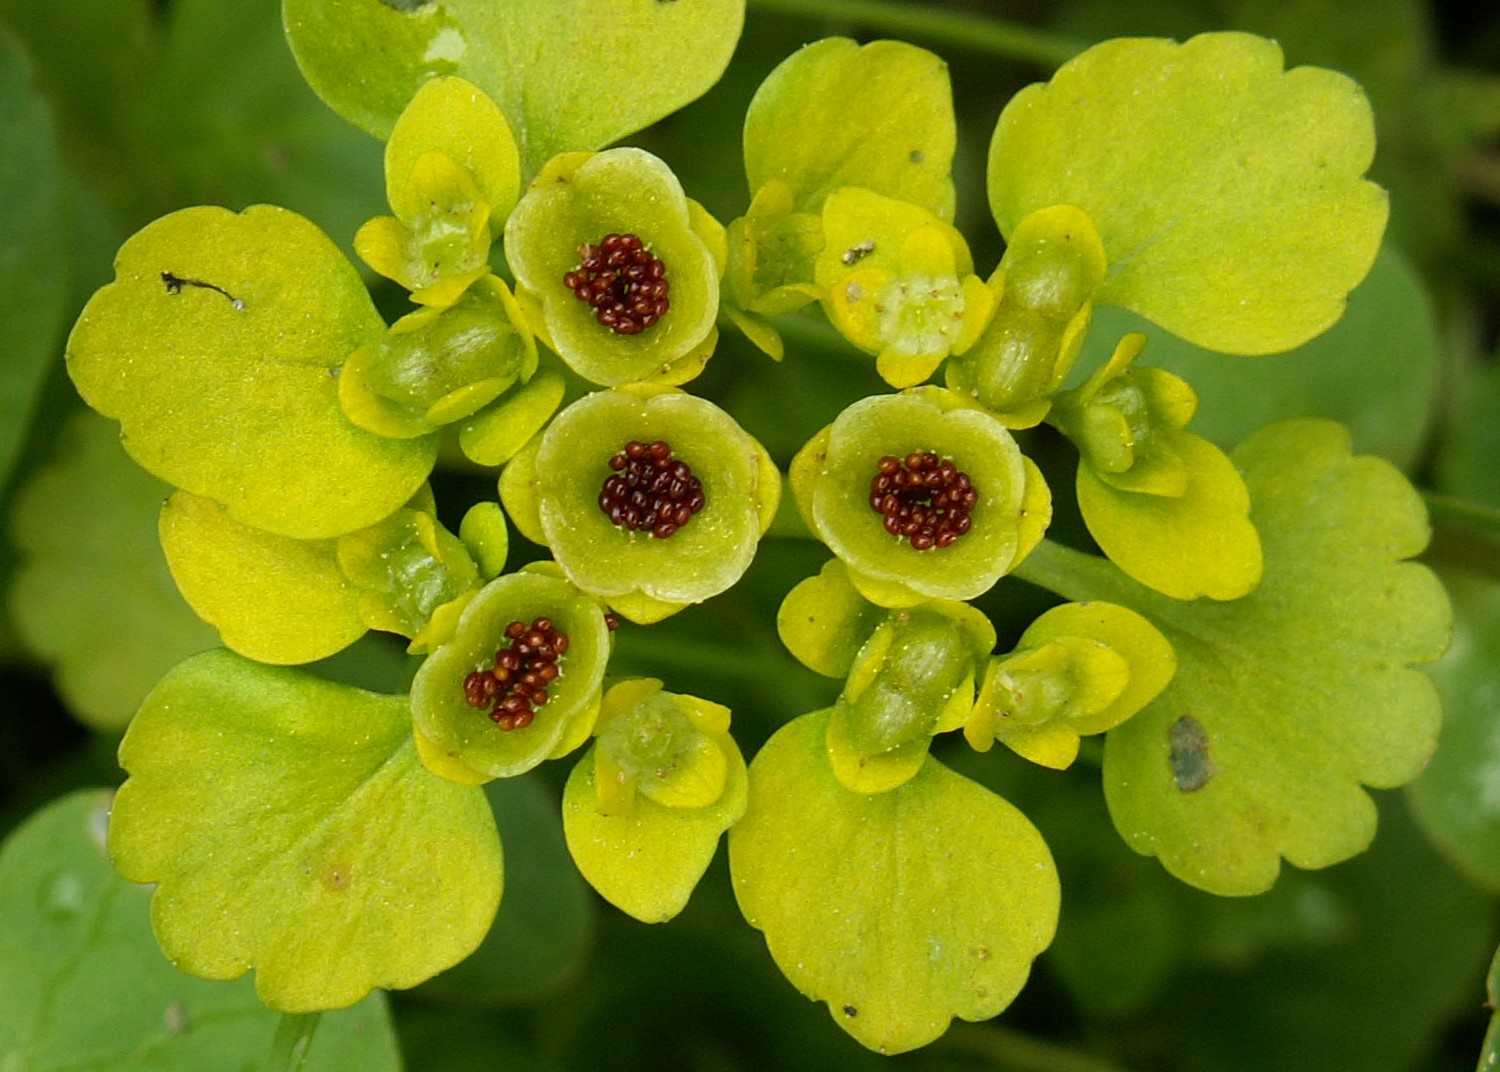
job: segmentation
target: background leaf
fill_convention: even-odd
[[[50,367],[61,332],[72,257],[66,240],[64,206],[50,110],[33,85],[34,70],[20,43],[0,23],[0,299],[6,311],[0,319],[0,490],[4,487],[15,464],[44,377]]]
[[[1455,604],[1455,631],[1447,654],[1429,670],[1442,695],[1445,715],[1438,751],[1422,775],[1408,788],[1414,812],[1431,838],[1473,881],[1492,891],[1500,889],[1500,742],[1496,733],[1496,712],[1500,702],[1500,684],[1493,670],[1500,658],[1500,584],[1476,575],[1450,569],[1443,576]]]
[[[115,873],[103,848],[111,793],[91,789],[62,798],[27,820],[0,848],[0,1018],[0,1065],[35,1072],[106,1068],[114,1072],[198,1072],[259,1067],[268,1054],[280,1017],[259,1002],[248,980],[232,983],[202,981],[177,970],[158,951],[147,916],[151,890],[128,882]],[[325,1016],[318,1026],[304,1066],[305,1072],[396,1072],[401,1066],[382,996],[373,995],[358,1006]]]
[[[522,4],[501,0],[453,0],[407,4],[370,0],[283,0],[289,42],[309,83],[334,109],[360,127],[383,139],[421,82],[436,75],[457,74],[478,86],[504,110],[517,139],[528,178],[558,151],[598,149],[657,120],[698,97],[720,77],[739,36],[745,0],[696,0],[692,4],[651,0],[547,0]],[[626,93],[599,93],[602,72],[610,82],[630,86]]]
[[[217,644],[214,630],[195,616],[177,592],[158,545],[156,519],[169,488],[140,469],[123,452],[114,423],[79,408],[56,436],[56,458],[18,491],[10,532],[22,556],[8,599],[21,640],[31,652],[53,666],[57,686],[76,715],[98,729],[123,729],[155,682],[179,660]]]

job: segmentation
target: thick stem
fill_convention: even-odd
[[[899,0],[749,0],[752,9],[809,18],[831,19],[870,27],[891,34],[1057,68],[1087,47],[1087,43],[1026,26],[964,12],[936,9],[925,3],[903,2]]]
[[[316,1029],[322,1013],[315,1012],[304,1014],[283,1013],[281,1017],[270,1053],[264,1066],[266,1072],[301,1072]]]
[[[1131,605],[1138,590],[1134,583],[1104,558],[1078,551],[1044,538],[1012,573],[1016,577],[1054,592],[1072,601],[1099,600]]]

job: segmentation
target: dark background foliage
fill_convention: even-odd
[[[646,928],[599,902],[572,873],[554,815],[562,773],[539,770],[528,789],[494,789],[511,874],[497,934],[478,958],[392,1003],[409,1069],[677,1070],[910,1068],[936,1070],[1466,1070],[1475,1067],[1490,1014],[1483,1006],[1500,880],[1500,803],[1482,798],[1500,772],[1490,741],[1500,715],[1500,370],[1500,13],[1490,5],[1337,0],[1043,0],[887,3],[862,0],[751,0],[740,50],[723,82],[698,102],[633,139],[669,161],[691,194],[726,221],[746,205],[737,133],[757,84],[793,48],[827,34],[905,37],[949,60],[960,122],[958,222],[984,275],[1003,248],[984,201],[982,168],[989,135],[1006,100],[1074,47],[1119,34],[1182,36],[1233,27],[1279,37],[1290,62],[1338,66],[1364,83],[1377,113],[1381,146],[1373,175],[1392,191],[1391,243],[1414,269],[1415,351],[1374,357],[1360,336],[1328,347],[1331,373],[1312,386],[1275,395],[1276,415],[1328,414],[1385,423],[1413,480],[1429,494],[1438,531],[1429,559],[1456,587],[1463,643],[1438,670],[1452,719],[1438,761],[1413,792],[1380,794],[1382,829],[1370,853],[1322,873],[1287,872],[1271,894],[1230,902],[1185,888],[1120,843],[1103,808],[1095,760],[1061,776],[1004,765],[958,769],[1005,791],[1040,827],[1057,856],[1065,890],[1061,931],[1016,1005],[993,1024],[959,1025],[927,1050],[890,1060],[866,1053],[784,981],[736,910],[721,856],[680,920]],[[347,249],[358,222],[381,211],[380,146],[335,117],[304,86],[283,44],[275,0],[0,0],[0,495],[8,538],[0,553],[0,834],[73,787],[114,785],[121,716],[172,661],[213,642],[173,596],[154,545],[154,487],[122,491],[126,463],[80,451],[79,403],[61,367],[67,329],[125,237],[155,217],[190,204],[280,203],[312,218]],[[772,539],[734,592],[655,627],[622,633],[617,670],[669,677],[672,688],[730,702],[747,755],[786,719],[828,703],[836,687],[801,668],[779,647],[773,617],[784,592],[823,561],[815,546]],[[792,336],[801,359],[775,367],[730,337],[695,388],[727,405],[782,463],[840,407],[880,383],[812,322]],[[329,675],[375,688],[399,689],[411,669],[397,649],[370,638],[324,668]],[[1048,600],[1020,582],[1008,582],[982,601],[1006,644]],[[456,462],[439,470],[440,502],[461,507],[493,493],[492,478]],[[1038,435],[1029,450],[1066,467],[1056,444]],[[384,311],[399,316],[405,295],[378,283]]]

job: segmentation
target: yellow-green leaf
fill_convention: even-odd
[[[93,295],[68,343],[68,368],[79,391],[95,410],[120,421],[127,449],[140,465],[168,483],[219,502],[236,521],[274,533],[306,539],[329,537],[373,523],[399,507],[425,480],[435,457],[436,439],[389,440],[353,426],[339,408],[335,370],[358,346],[378,339],[385,329],[356,270],[321,231],[297,214],[270,206],[253,206],[241,214],[209,207],[183,209],[149,225],[125,243],[115,261],[116,280]]]
[[[1286,71],[1276,42],[1242,33],[1210,33],[1182,43],[1131,37],[1098,44],[1062,67],[1049,83],[1027,87],[1005,106],[990,147],[988,183],[991,207],[1003,233],[1010,235],[1027,213],[1058,204],[1078,205],[1098,226],[1110,267],[1096,301],[1129,308],[1193,343],[1225,353],[1274,353],[1297,346],[1331,326],[1343,312],[1346,295],[1365,277],[1377,253],[1388,213],[1385,192],[1362,177],[1374,153],[1374,127],[1368,102],[1357,84],[1342,74],[1308,66]]]
[[[109,833],[109,850],[122,874],[134,881],[156,883],[152,921],[163,950],[183,969],[208,978],[233,979],[255,967],[257,992],[268,1005],[293,1012],[344,1007],[361,999],[373,988],[408,988],[464,958],[484,939],[498,904],[502,882],[500,849],[490,809],[481,791],[436,777],[418,762],[406,697],[376,695],[291,670],[264,667],[223,651],[211,651],[181,663],[150,695],[121,745],[121,763],[131,776],[116,797]]]
[[[1005,1008],[1024,985],[1033,959],[1050,943],[1058,916],[1059,886],[1051,857],[1037,830],[1012,805],[929,758],[915,777],[891,792],[869,795],[847,791],[834,776],[825,753],[826,711],[795,719],[766,744],[750,766],[750,808],[730,833],[730,864],[739,905],[750,923],[764,932],[772,956],[791,982],[810,997],[826,1002],[835,1021],[868,1048],[894,1054],[926,1044],[941,1035],[952,1019],[985,1020]]]

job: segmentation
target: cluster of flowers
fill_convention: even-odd
[[[1185,382],[1159,369],[1132,367],[1145,339],[1131,334],[1084,383],[1067,388],[1097,302],[1134,303],[1171,321],[1179,292],[1171,278],[1144,288],[1129,274],[1151,257],[1115,238],[1158,225],[991,183],[992,203],[1009,244],[998,268],[981,280],[953,220],[952,121],[914,125],[868,145],[815,128],[778,157],[752,131],[797,129],[808,100],[842,78],[920,96],[941,73],[941,61],[912,46],[831,39],[803,48],[766,80],[747,126],[748,212],[725,226],[688,197],[665,162],[635,147],[559,154],[524,183],[516,142],[503,111],[473,84],[451,75],[423,83],[396,124],[385,150],[389,215],[364,225],[354,247],[370,268],[407,288],[420,309],[386,328],[361,293],[326,311],[359,283],[339,254],[288,212],[190,209],[152,225],[121,251],[120,281],[95,296],[70,345],[71,371],[88,401],[125,422],[138,458],[180,488],[163,519],[163,542],[184,595],[239,654],[268,663],[303,663],[344,647],[368,627],[401,633],[426,655],[409,695],[416,749],[429,772],[465,786],[519,774],[595,740],[567,787],[564,825],[581,870],[608,899],[646,920],[680,911],[724,831],[736,825],[731,860],[748,917],[779,870],[754,849],[781,820],[769,804],[757,812],[757,774],[775,783],[790,740],[811,734],[833,790],[872,801],[916,783],[935,735],[958,730],[980,752],[999,742],[1045,767],[1068,767],[1084,737],[1122,724],[1166,688],[1176,666],[1172,645],[1138,612],[1106,603],[1066,603],[1040,616],[1011,652],[997,654],[995,628],[972,604],[1039,547],[1052,517],[1052,491],[1012,433],[1046,422],[1077,445],[1080,512],[1102,550],[1133,579],[1176,599],[1243,597],[1261,579],[1261,550],[1243,481],[1222,451],[1185,429],[1197,400]],[[723,707],[640,678],[604,685],[615,626],[653,623],[735,586],[777,514],[785,482],[803,525],[834,557],[787,596],[777,622],[786,647],[808,667],[845,682],[834,708],[808,716],[748,774]],[[786,475],[727,411],[687,391],[730,326],[778,361],[786,354],[774,319],[814,303],[893,389],[850,404],[792,458]],[[142,303],[191,335],[240,341],[272,327],[285,344],[286,403],[266,376],[230,370],[247,393],[200,417],[262,436],[284,420],[286,458],[317,456],[325,468],[301,491],[282,491],[284,474],[196,454],[160,405],[144,414],[119,371],[142,342],[119,331]],[[975,1014],[1002,1008],[1053,931],[1056,873],[1029,824],[1021,834],[1033,901]],[[455,535],[439,524],[426,480],[445,428],[475,463],[501,467],[497,500],[473,507]],[[254,262],[288,248],[305,259],[325,306],[285,296],[262,322]],[[1278,78],[1280,58],[1237,34],[1181,45],[1205,71],[1229,62]],[[1030,97],[1006,110],[992,152],[1026,154],[1049,133]],[[507,521],[552,558],[506,574]],[[1128,84],[1133,52],[1103,46],[1092,62]],[[868,1032],[884,1031],[871,1004],[828,999]],[[234,579],[204,564],[226,546],[243,549]],[[315,318],[327,354],[323,365],[307,356]],[[1369,260],[1332,284],[1340,303]],[[499,241],[514,284],[495,274],[491,253]]]

